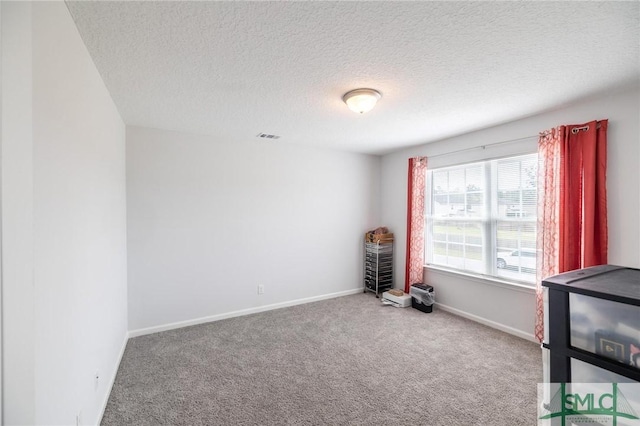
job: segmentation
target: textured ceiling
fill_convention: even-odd
[[[479,129],[559,107],[608,90],[637,83],[640,73],[640,2],[230,2],[69,2],[67,3],[85,43],[126,124],[213,135],[229,142],[254,141],[258,132],[276,134],[282,142],[378,154]],[[360,87],[372,87],[384,94],[374,111],[357,116],[340,99],[345,92]]]

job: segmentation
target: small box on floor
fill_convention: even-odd
[[[416,283],[411,285],[410,292],[411,296],[411,303],[412,307],[426,313],[431,313],[433,309],[434,297],[434,290],[432,286],[421,283]]]
[[[410,295],[402,293],[399,297],[395,292],[392,293],[393,290],[387,291],[382,294],[382,302],[389,301],[393,306],[400,307],[407,307],[411,306],[411,301],[412,299]]]

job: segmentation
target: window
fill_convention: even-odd
[[[526,155],[428,170],[426,190],[426,227],[425,250],[427,263],[478,274],[494,276],[512,281],[534,284],[536,268],[537,154]]]

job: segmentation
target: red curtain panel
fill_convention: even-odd
[[[407,238],[406,257],[405,286],[404,291],[408,293],[412,283],[421,283],[423,280],[424,252],[425,198],[425,192],[427,157],[409,158],[408,171]]]
[[[562,165],[561,176],[564,176],[561,186],[561,208],[564,212],[560,237],[560,253],[559,263],[561,272],[607,263],[608,234],[607,219],[606,170],[607,129],[608,120],[601,120],[579,125],[566,126],[562,143],[566,154],[566,160]]]
[[[537,244],[538,252],[536,302],[536,322],[534,334],[540,342],[544,336],[544,311],[541,281],[547,277],[571,270],[607,263],[608,239],[606,179],[607,151],[607,135],[608,119],[577,125],[560,126],[540,134],[538,149],[539,162],[538,171],[538,191]]]
[[[536,312],[535,337],[541,342],[544,337],[544,314],[543,291],[541,284],[543,279],[558,274],[559,268],[558,262],[559,254],[560,194],[559,183],[563,125],[540,134],[538,145],[538,185],[537,240]]]

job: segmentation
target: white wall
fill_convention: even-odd
[[[134,334],[202,321],[233,312],[258,309],[294,301],[362,289],[362,245],[364,231],[379,225],[379,157],[308,148],[274,141],[257,140],[253,143],[224,143],[211,137],[127,126],[127,188],[129,275],[129,328]],[[264,295],[257,295],[257,284],[265,285]]]
[[[33,156],[32,133],[32,66],[31,47],[32,41],[31,4],[27,2],[0,2],[2,13],[2,170],[2,316],[2,336],[3,424],[33,424],[35,391],[34,374],[34,349],[33,252]]]
[[[411,156],[421,155],[434,156],[431,166],[448,161],[470,161],[478,157],[522,152],[535,145],[536,137],[519,141],[512,146],[502,145],[484,150],[479,148],[459,154],[435,158],[435,156],[462,149],[537,135],[541,131],[563,124],[576,124],[598,119],[609,119],[608,142],[608,167],[609,263],[640,268],[640,195],[637,190],[640,185],[640,174],[638,165],[640,129],[638,119],[640,112],[640,94],[637,86],[628,90],[591,99],[547,113],[456,137],[392,153],[383,157],[381,174],[383,203],[381,221],[394,229],[399,237],[398,252],[395,264],[398,271],[396,286],[404,284],[404,269],[406,230],[406,189],[407,159]],[[426,281],[435,287],[437,301],[454,312],[482,321],[488,324],[527,338],[532,338],[535,314],[534,296],[532,291],[491,283],[487,281],[425,268]]]
[[[3,112],[7,102],[31,103],[32,113],[21,134],[21,152],[5,151],[8,140],[3,137],[3,174],[13,172],[5,166],[20,160],[19,165],[26,165],[19,180],[3,175],[3,229],[12,229],[16,221],[25,234],[32,234],[31,252],[16,251],[6,245],[12,242],[11,235],[3,235],[4,259],[16,257],[15,261],[31,265],[31,275],[3,281],[3,310],[13,307],[27,320],[27,325],[4,319],[5,363],[3,367],[5,423],[10,424],[76,424],[78,414],[80,424],[96,424],[99,420],[117,369],[127,333],[125,127],[89,55],[63,2],[31,3],[31,10],[21,17],[20,32],[28,28],[32,39],[21,46],[23,54],[31,58],[32,63],[24,62],[32,94],[22,93],[11,99],[3,90]],[[19,220],[5,213],[17,208],[5,194],[32,197],[30,205],[23,202],[28,215]],[[26,384],[18,384],[10,379],[16,365],[24,368]],[[15,345],[7,339],[14,332],[31,345]]]

